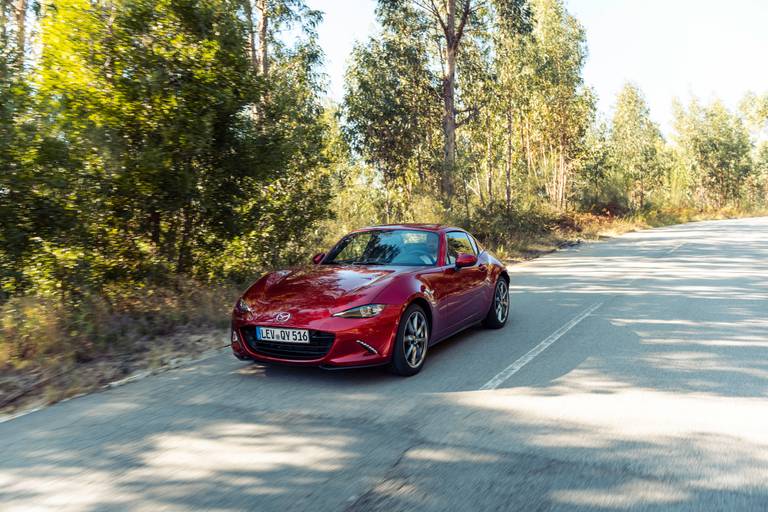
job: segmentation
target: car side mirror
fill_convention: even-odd
[[[325,256],[325,253],[316,253],[312,258],[312,260],[314,264],[318,264],[322,261]]]
[[[469,267],[474,265],[478,262],[477,256],[471,254],[463,253],[459,253],[456,258],[456,268],[460,268]]]

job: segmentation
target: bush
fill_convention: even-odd
[[[101,293],[85,293],[77,299],[63,299],[32,295],[11,298],[0,307],[0,365],[23,366],[29,362],[44,363],[50,359],[75,361],[79,362],[118,352],[130,352],[135,341],[171,333],[181,327],[224,327],[228,322],[229,308],[236,298],[240,287],[231,284],[217,285],[205,285],[194,281],[178,280],[171,288],[145,285],[110,285]]]
[[[494,202],[489,205],[485,211],[470,222],[462,222],[483,244],[498,251],[508,250],[515,245],[515,240],[527,239],[533,236],[549,233],[555,226],[558,216],[546,208],[538,206],[522,207],[515,204],[508,211],[502,202]]]

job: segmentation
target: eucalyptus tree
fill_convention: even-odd
[[[537,124],[540,164],[540,170],[545,177],[544,186],[551,203],[556,208],[563,211],[566,207],[572,181],[572,166],[580,151],[594,112],[594,98],[591,90],[584,86],[582,73],[587,53],[585,32],[578,20],[569,13],[560,0],[538,0],[534,5],[535,24],[533,34],[537,42],[534,50],[538,65],[536,76]]]
[[[12,48],[15,53],[21,56],[25,56],[28,35],[27,24],[27,18],[29,14],[30,6],[28,0],[0,0],[0,38],[3,38],[4,51]]]
[[[758,147],[754,161],[754,168],[756,201],[760,206],[764,207],[768,206],[768,141],[763,141]]]
[[[618,94],[610,129],[611,166],[624,185],[630,207],[634,210],[640,210],[645,206],[648,192],[661,184],[664,173],[664,168],[660,153],[664,143],[659,128],[651,119],[649,109],[641,92],[635,85],[627,83]]]
[[[520,169],[525,154],[528,171],[532,168],[530,137],[525,139],[526,127],[530,126],[530,117],[533,107],[533,99],[536,92],[535,76],[538,68],[534,52],[536,41],[530,33],[523,33],[514,26],[510,27],[501,16],[497,21],[494,33],[494,66],[497,78],[495,90],[495,122],[497,126],[496,132],[498,140],[495,145],[503,149],[496,160],[503,162],[504,172],[504,187],[505,209],[510,211],[512,200],[514,171]],[[493,179],[489,174],[488,181],[489,195],[493,195],[491,183]],[[530,190],[521,190],[525,196]],[[489,122],[492,116],[487,112]],[[488,169],[493,170],[489,164]]]
[[[622,213],[625,193],[624,184],[618,182],[611,166],[610,157],[609,127],[607,121],[597,119],[586,133],[584,148],[577,162],[575,190],[577,208],[582,210],[611,215]]]
[[[720,207],[733,203],[740,198],[744,181],[752,171],[751,153],[752,145],[747,127],[741,117],[732,113],[719,101],[703,106],[693,99],[687,109],[677,105],[675,109],[675,125],[678,150],[694,177],[699,189],[698,196],[705,205]]]
[[[430,52],[431,67],[439,73],[440,79],[441,125],[443,141],[441,178],[440,183],[444,201],[449,205],[453,192],[456,161],[456,131],[463,121],[459,116],[468,116],[476,113],[477,107],[462,96],[462,92],[457,86],[457,76],[462,73],[462,51],[466,39],[474,31],[482,28],[487,18],[488,11],[495,5],[500,13],[508,19],[510,24],[523,24],[511,20],[524,19],[527,14],[527,2],[523,0],[447,0],[440,2],[433,0],[379,0],[379,17],[385,27],[389,26],[395,28],[406,18],[413,24],[428,32],[432,45]]]
[[[531,33],[520,35],[518,30],[504,30],[503,24],[496,33],[496,55],[500,109],[498,122],[505,127],[499,131],[505,135],[499,146],[505,148],[504,159],[508,185],[512,169],[523,168],[525,175],[525,193],[533,196],[544,195],[554,209],[565,210],[573,183],[573,172],[594,112],[594,98],[590,90],[583,85],[582,71],[586,55],[586,43],[584,30],[575,18],[569,14],[560,0],[533,0],[530,6],[533,20]]]
[[[309,8],[304,0],[242,0],[242,8],[247,29],[246,47],[251,65],[255,72],[264,76],[268,75],[271,59],[276,58],[270,53],[284,46],[279,37],[281,32],[292,29],[298,26],[300,30],[307,32],[314,32],[322,17],[321,12]]]
[[[757,135],[762,137],[768,135],[768,92],[762,95],[758,95],[752,92],[748,92],[741,101],[739,107],[740,112],[744,118],[748,127],[754,131]]]
[[[31,71],[28,65],[25,47],[25,27],[26,3],[5,1],[0,4],[0,298],[23,289],[28,280],[25,276],[24,264],[27,256],[34,252],[40,237],[54,234],[64,227],[71,215],[56,206],[49,192],[61,181],[45,174],[35,165],[37,146],[42,146],[30,83]],[[45,153],[48,161],[55,161],[59,155],[55,148],[61,145],[57,140],[47,145]]]
[[[431,72],[425,53],[426,42],[420,31],[413,31],[408,38],[385,32],[373,37],[353,50],[350,67],[347,71],[343,113],[346,123],[344,132],[353,150],[380,172],[386,194],[385,217],[389,218],[393,212],[390,191],[400,184],[410,189],[409,170],[421,182],[430,182],[433,157],[430,142],[438,126],[434,121],[438,112],[436,103],[438,78]]]
[[[740,102],[739,109],[744,121],[750,132],[754,146],[753,156],[754,170],[751,182],[755,202],[763,206],[768,205],[768,93],[758,95],[749,91]]]
[[[19,143],[18,118],[23,112],[26,95],[21,87],[23,83],[17,52],[8,29],[10,4],[3,2],[0,6],[0,67],[0,298],[7,292],[13,279],[13,274],[17,274],[15,265],[20,250],[25,243],[27,238],[24,234],[26,224],[19,202],[24,182],[23,176],[24,172],[18,155]]]

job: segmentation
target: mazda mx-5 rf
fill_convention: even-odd
[[[235,304],[232,317],[231,346],[236,357],[245,360],[336,368],[387,365],[396,373],[406,376],[416,374],[423,366],[429,347],[480,321],[489,328],[502,328],[507,321],[509,310],[509,277],[504,266],[464,230],[439,225],[411,224],[368,227],[344,236],[328,253],[316,254],[311,265],[269,273],[253,284]]]

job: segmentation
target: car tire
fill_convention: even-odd
[[[419,372],[424,364],[429,343],[430,327],[426,313],[422,307],[416,304],[412,304],[404,312],[399,323],[391,360],[389,367],[390,371],[401,376],[412,376]]]
[[[498,329],[504,327],[508,319],[509,313],[509,283],[505,277],[499,276],[494,287],[494,292],[492,301],[488,312],[483,322],[485,327],[493,329]]]

